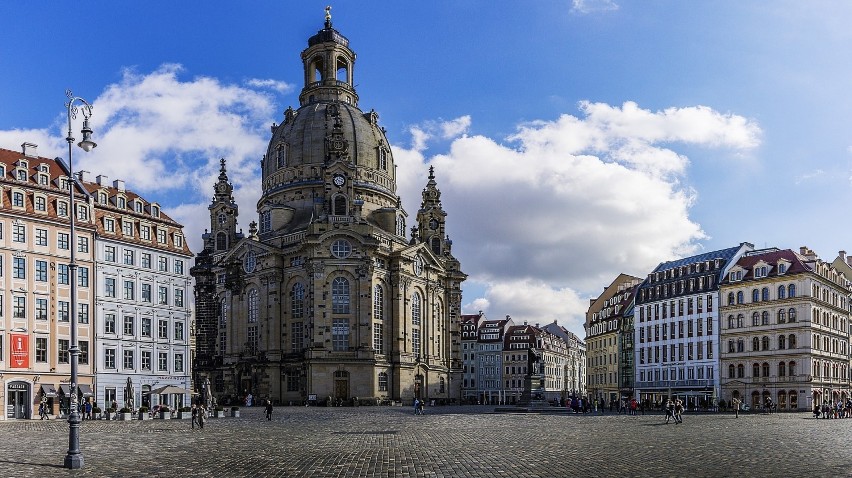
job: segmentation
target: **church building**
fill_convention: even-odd
[[[420,207],[409,230],[406,226],[407,215],[396,192],[396,168],[389,143],[374,111],[362,112],[354,85],[355,54],[346,37],[334,29],[327,9],[324,28],[308,39],[308,46],[301,54],[305,78],[298,109],[288,108],[281,124],[273,124],[268,150],[262,161],[262,193],[257,205],[258,222],[252,221],[245,236],[238,227],[238,212],[224,158],[209,209],[210,229],[203,234],[204,247],[190,273],[196,279],[196,350],[194,380],[197,385],[209,378],[213,395],[220,399],[251,396],[283,404],[328,401],[352,404],[353,399],[376,401],[426,399],[450,402],[460,399],[462,372],[459,329],[462,281],[466,280],[445,230],[446,218],[433,168],[429,169]]]

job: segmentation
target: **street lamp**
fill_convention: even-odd
[[[64,468],[75,469],[83,468],[84,460],[79,445],[79,435],[81,424],[81,418],[78,412],[78,360],[80,353],[77,334],[77,265],[75,259],[77,244],[75,229],[74,180],[72,156],[72,146],[75,140],[72,134],[71,120],[76,118],[78,109],[74,102],[82,103],[80,109],[84,119],[81,131],[83,138],[77,145],[87,153],[97,146],[91,139],[92,132],[88,122],[92,112],[92,105],[82,98],[74,96],[70,90],[66,90],[66,95],[69,100],[65,105],[68,113],[68,134],[66,138],[68,145],[69,190],[70,236],[71,245],[69,266],[71,287],[70,320],[70,346],[69,350],[71,370],[69,428],[69,446],[64,461]]]

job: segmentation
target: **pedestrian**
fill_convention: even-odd
[[[85,404],[85,412],[84,416],[86,420],[91,420],[92,418],[92,409],[93,407],[91,402],[87,401]]]
[[[674,415],[674,402],[670,399],[668,399],[665,406],[665,423],[668,424],[671,418],[672,419]]]
[[[199,428],[202,429],[204,428],[205,417],[207,412],[206,407],[203,405],[198,408],[197,415]]]
[[[194,429],[196,424],[198,423],[198,411],[199,411],[196,405],[194,404],[193,403],[191,411],[192,423],[192,429]]]
[[[417,415],[419,414],[420,404],[420,402],[418,398],[415,398],[414,403],[414,414]]]
[[[44,402],[40,402],[38,410],[40,420],[44,420],[44,412],[45,406]]]
[[[272,417],[273,410],[273,406],[271,400],[267,400],[267,402],[265,410],[266,417],[268,421],[271,421]]]
[[[635,416],[638,405],[637,401],[635,398],[631,398],[629,406],[631,416]]]
[[[734,408],[735,412],[735,418],[738,418],[738,414],[741,404],[741,400],[735,397],[731,399],[731,403]]]
[[[675,400],[675,409],[674,416],[676,424],[682,423],[682,416],[684,409],[683,401],[679,398]]]

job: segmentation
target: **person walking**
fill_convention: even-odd
[[[674,418],[676,424],[682,423],[682,416],[684,409],[683,401],[679,398],[675,400],[675,405]]]
[[[197,415],[199,428],[202,429],[204,428],[205,416],[207,412],[206,407],[203,405],[197,409]]]
[[[271,421],[272,417],[273,410],[273,406],[271,400],[267,400],[267,402],[265,410],[266,417],[268,421]]]
[[[734,408],[735,412],[735,418],[738,418],[738,414],[740,409],[741,404],[741,400],[735,397],[731,399],[731,403]]]
[[[668,424],[670,420],[674,417],[674,402],[670,399],[668,399],[665,406],[665,423]]]
[[[192,423],[192,429],[194,429],[196,424],[198,423],[198,407],[194,404],[193,403],[191,411]]]
[[[92,420],[92,410],[93,406],[91,402],[87,401],[85,404],[85,413],[84,415],[86,420]]]
[[[417,415],[419,414],[420,408],[420,400],[417,398],[415,398],[414,403],[414,414]]]

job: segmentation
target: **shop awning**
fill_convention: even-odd
[[[81,393],[82,397],[92,397],[95,395],[94,394],[90,385],[88,384],[79,384],[78,387]]]
[[[52,384],[39,384],[40,389],[42,395],[46,398],[53,398],[57,396],[57,392],[56,387]]]
[[[59,388],[60,393],[67,397],[68,396],[70,395],[70,385],[66,384],[60,384],[60,390]]]

